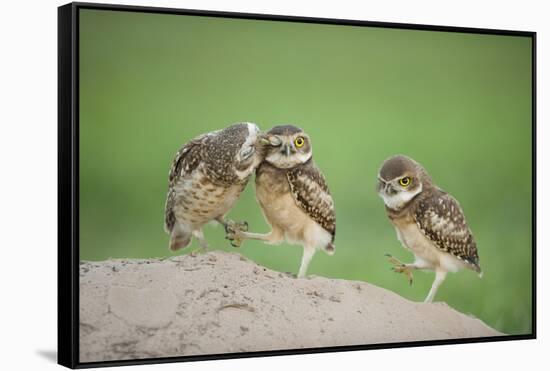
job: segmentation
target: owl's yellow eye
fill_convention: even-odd
[[[298,148],[302,147],[305,143],[305,141],[303,137],[297,137],[294,142],[295,146]]]
[[[409,186],[411,182],[411,178],[409,177],[404,177],[399,180],[399,184],[404,187],[405,187]]]

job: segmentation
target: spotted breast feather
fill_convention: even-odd
[[[336,226],[334,203],[326,182],[325,178],[311,160],[304,164],[296,167],[287,171],[287,177],[293,197],[299,207],[317,223],[332,235],[332,241],[334,241]]]
[[[449,194],[440,191],[439,195],[432,195],[425,199],[420,200],[414,214],[415,221],[421,231],[435,246],[441,250],[451,254],[463,262],[473,270],[480,273],[481,269],[479,265],[479,260],[476,243],[466,221],[462,210],[458,202]]]

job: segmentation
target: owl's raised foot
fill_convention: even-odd
[[[242,234],[242,232],[248,232],[248,224],[246,221],[236,222],[231,220],[227,220],[224,225],[225,226],[226,236],[225,238],[228,239],[233,247],[240,247],[245,238]]]
[[[244,239],[241,235],[240,231],[236,230],[237,231],[233,231],[229,230],[226,234],[225,238],[229,240],[231,245],[234,247],[238,247],[237,248],[241,246]]]
[[[247,232],[249,227],[248,222],[244,221],[238,222],[236,222],[232,220],[228,220],[224,221],[224,226],[226,234],[235,232],[236,231],[240,231]]]
[[[389,258],[389,262],[394,265],[391,268],[391,270],[397,273],[404,273],[407,278],[409,282],[409,285],[412,285],[413,281],[413,271],[415,268],[413,265],[404,263],[399,260],[391,255],[387,253],[384,255]]]

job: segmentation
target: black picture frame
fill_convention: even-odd
[[[536,339],[536,149],[536,32],[441,26],[305,17],[195,10],[89,3],[71,3],[58,8],[58,363],[69,368],[79,368],[176,362],[314,353],[439,345]],[[533,246],[532,257],[532,317],[533,325],[531,334],[475,338],[376,344],[353,346],[340,346],[324,348],[296,349],[225,354],[127,360],[84,363],[79,362],[79,180],[79,13],[80,9],[96,9],[129,12],[153,13],[261,20],[388,28],[518,36],[530,38],[532,45],[532,235]]]

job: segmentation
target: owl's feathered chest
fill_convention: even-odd
[[[387,216],[395,227],[398,238],[403,245],[405,247],[412,250],[420,250],[423,245],[429,243],[422,234],[417,225],[411,207],[396,211],[392,209],[386,208]]]
[[[248,178],[239,181],[234,184],[227,185],[217,181],[200,167],[190,174],[178,180],[174,186],[175,196],[174,211],[179,218],[186,220],[192,223],[201,224],[227,213],[235,203],[246,186]]]
[[[280,169],[264,162],[258,168],[256,172],[256,195],[266,218],[271,225],[281,230],[289,241],[300,243],[306,240],[313,245],[323,247],[334,241],[335,231],[335,220],[333,203],[323,178],[316,168],[310,163],[303,168]]]
[[[286,224],[286,220],[291,221],[296,214],[303,214],[296,204],[292,196],[286,175],[286,171],[282,169],[278,169],[262,163],[256,173],[256,179],[255,183],[256,189],[256,197],[265,215],[271,224]]]
[[[266,163],[262,163],[256,172],[256,187],[258,188],[264,189],[270,193],[275,197],[279,197],[284,194],[290,193],[290,186],[288,182],[287,175],[287,171],[284,169],[279,169],[272,166]]]

